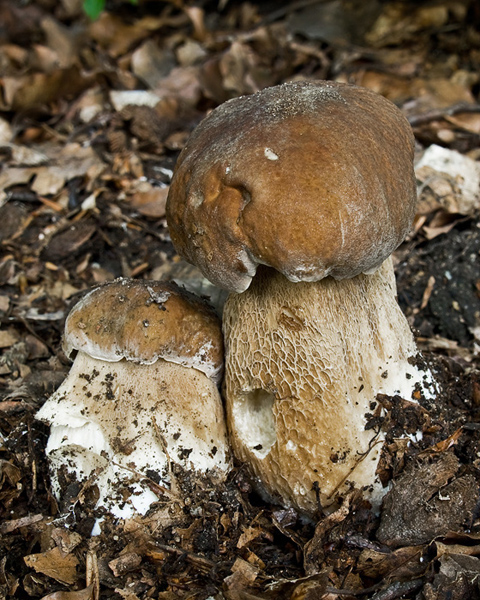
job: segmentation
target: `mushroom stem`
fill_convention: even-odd
[[[238,458],[249,463],[264,492],[288,506],[292,505],[311,515],[317,508],[315,488],[320,489],[322,504],[331,504],[336,494],[346,489],[349,481],[359,488],[367,486],[381,487],[375,474],[384,440],[384,432],[366,429],[367,415],[375,410],[377,394],[399,395],[410,400],[414,391],[430,381],[429,376],[408,361],[418,352],[409,326],[397,303],[392,261],[388,258],[376,273],[338,281],[330,277],[314,283],[292,283],[279,273],[267,268],[259,269],[249,289],[241,294],[230,294],[224,309],[224,333],[227,346],[225,379],[227,418],[234,450]]]
[[[144,365],[125,360],[110,362],[94,358],[80,350],[67,378],[60,387],[47,401],[37,414],[37,418],[51,424],[51,432],[46,451],[50,460],[54,492],[60,497],[62,477],[80,482],[90,479],[98,488],[97,506],[104,506],[118,516],[130,516],[133,512],[144,513],[156,498],[147,485],[138,485],[132,489],[131,484],[146,476],[168,487],[170,461],[199,474],[209,474],[224,477],[229,465],[228,451],[221,399],[215,383],[201,371],[159,359],[154,364]]]

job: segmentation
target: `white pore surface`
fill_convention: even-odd
[[[147,476],[169,488],[169,460],[201,474],[225,473],[229,467],[228,449],[221,400],[216,386],[200,372],[160,360],[152,366],[139,365],[126,361],[111,363],[92,358],[80,351],[67,378],[37,414],[37,418],[51,424],[51,432],[46,451],[50,461],[53,488],[58,497],[62,495],[61,476],[62,470],[82,481],[98,487],[99,495],[97,506],[103,506],[119,517],[127,517],[136,512],[144,514],[157,497],[143,479]]]

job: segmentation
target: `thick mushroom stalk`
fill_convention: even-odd
[[[265,268],[259,271],[246,293],[230,295],[224,309],[224,333],[229,342],[226,375],[227,416],[234,453],[250,465],[264,492],[287,506],[294,506],[310,514],[318,508],[317,489],[323,506],[333,503],[336,496],[353,486],[362,489],[374,501],[382,494],[376,471],[384,440],[384,432],[367,428],[368,417],[375,411],[377,394],[399,395],[406,399],[412,399],[414,392],[429,386],[431,378],[409,362],[418,352],[408,324],[397,303],[391,260],[387,260],[376,273],[339,281],[329,278],[313,283],[292,283],[279,273]]]
[[[216,384],[222,369],[222,344],[219,322],[212,310],[202,301],[169,283],[118,280],[91,291],[71,312],[66,323],[64,345],[67,353],[77,350],[76,358],[67,378],[36,415],[52,427],[46,451],[50,462],[53,490],[60,500],[70,482],[87,483],[96,490],[96,507],[104,507],[118,517],[127,517],[136,512],[142,514],[158,499],[158,489],[170,487],[172,463],[179,465],[199,476],[224,477],[229,468],[229,456],[222,402]]]

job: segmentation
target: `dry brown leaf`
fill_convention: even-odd
[[[188,39],[176,49],[176,57],[179,64],[183,67],[193,65],[206,58],[207,53],[201,44],[192,40]]]
[[[151,16],[145,17],[136,21],[132,24],[126,24],[122,19],[107,12],[103,12],[98,19],[91,24],[89,30],[90,36],[104,48],[105,48],[112,57],[118,57],[124,54],[133,46],[140,41],[149,37],[152,31],[158,29],[163,26],[166,20],[161,17],[155,17]]]
[[[78,579],[77,572],[78,560],[73,554],[63,555],[60,549],[57,547],[43,553],[29,555],[24,557],[24,561],[28,567],[33,568],[36,572],[44,574],[62,583],[71,584],[76,583]]]
[[[419,77],[413,80],[410,89],[410,93],[413,100],[406,105],[405,109],[408,116],[416,115],[439,109],[445,109],[458,104],[474,104],[475,100],[470,88],[452,78],[440,77],[428,79]]]
[[[245,529],[245,530],[240,536],[237,543],[237,548],[241,549],[247,546],[251,542],[255,540],[260,538],[267,539],[272,539],[272,535],[264,529],[258,526],[251,526]]]
[[[13,346],[19,339],[19,335],[17,331],[12,328],[4,330],[0,330],[0,348],[7,348]]]
[[[140,555],[133,552],[128,552],[109,562],[108,564],[114,575],[118,577],[124,574],[137,569],[140,565],[142,561],[142,557]]]
[[[423,230],[427,239],[431,240],[440,235],[445,234],[452,230],[455,226],[457,222],[452,222],[446,225],[434,227],[424,226]]]
[[[10,143],[13,136],[13,131],[9,123],[4,119],[0,117],[0,146],[2,146]]]
[[[230,576],[226,577],[224,581],[227,587],[231,590],[241,590],[246,588],[256,580],[259,572],[259,568],[240,558],[237,558],[232,567],[232,573]]]
[[[463,427],[459,427],[455,432],[445,439],[430,447],[424,450],[420,455],[430,454],[441,453],[445,452],[457,443],[459,439],[463,432]]]
[[[143,216],[154,218],[161,218],[165,216],[165,210],[168,191],[169,187],[160,188],[156,187],[148,190],[137,191],[132,197],[130,201],[130,206],[139,212]]]
[[[57,69],[50,73],[33,73],[28,75],[4,77],[0,82],[0,88],[3,88],[3,100],[0,104],[0,109],[20,111],[31,109],[59,99],[66,94],[75,95],[93,83],[93,76],[88,75],[76,66],[63,70]]]
[[[449,20],[449,12],[447,7],[441,4],[430,6],[408,7],[402,2],[393,2],[384,5],[381,13],[378,18],[365,37],[368,44],[377,47],[388,46],[401,43],[411,39],[421,31],[426,29],[442,27]]]
[[[5,295],[0,295],[0,312],[7,312],[10,306],[10,300],[9,296]]]
[[[36,151],[49,161],[49,165],[33,167],[13,167],[0,172],[0,205],[8,195],[5,190],[15,185],[27,184],[32,180],[31,189],[42,196],[55,195],[61,191],[66,182],[74,178],[87,175],[92,179],[99,176],[105,167],[91,147],[84,147],[76,143],[72,143],[62,146],[54,146],[50,144],[37,147]]]
[[[427,563],[420,560],[428,547],[420,544],[420,546],[407,546],[391,552],[379,552],[372,549],[364,549],[358,558],[357,569],[363,576],[370,577],[390,577],[401,578],[414,577],[423,571],[427,567]]]
[[[445,120],[459,128],[472,133],[476,134],[480,134],[480,111],[477,113],[459,113],[453,116],[446,116]]]
[[[219,69],[223,79],[223,87],[227,92],[229,96],[236,96],[255,92],[259,89],[251,77],[251,73],[257,59],[256,55],[249,46],[239,41],[234,41],[227,52],[224,53],[220,60]]]
[[[14,144],[10,144],[8,147],[11,153],[10,164],[15,166],[34,167],[42,165],[48,162],[48,156],[32,147],[22,146]]]
[[[70,592],[64,591],[58,591],[45,596],[40,600],[93,600],[94,597],[93,594],[94,591],[93,584],[82,590]]]
[[[15,486],[20,481],[22,477],[20,469],[11,463],[5,460],[0,460],[0,483],[2,486],[6,480],[11,487]],[[11,521],[5,521],[4,525],[7,529],[13,525],[7,525]],[[2,401],[2,406],[4,403]]]
[[[76,547],[80,544],[83,538],[77,533],[64,528],[54,528],[51,535],[57,546],[59,547],[63,554],[68,554]]]
[[[420,210],[422,210],[422,203],[429,202],[427,192],[433,194],[435,201],[447,211],[451,213],[458,213],[471,216],[480,206],[480,166],[476,161],[455,151],[433,144],[426,150],[416,166],[416,177],[421,183],[420,190]]]
[[[385,497],[379,527],[376,534],[380,542],[394,548],[410,545],[418,545],[427,543],[453,530],[462,530],[462,525],[467,519],[471,519],[477,502],[478,485],[472,474],[462,474],[460,462],[452,451],[447,451],[457,440],[460,433],[456,432],[452,436],[432,448],[430,452],[426,451],[422,453],[423,457],[414,463],[409,463]]]
[[[469,545],[469,546],[458,544],[446,544],[436,540],[435,544],[437,552],[436,558],[439,558],[444,555],[449,554],[462,554],[472,556],[480,556],[480,545]]]
[[[105,92],[98,86],[86,90],[75,102],[73,102],[66,116],[66,120],[73,120],[77,114],[81,121],[85,123],[89,122],[102,112],[104,110],[105,100]]]
[[[200,81],[200,68],[197,66],[189,66],[185,67],[175,67],[166,77],[161,80],[159,84],[155,89],[156,94],[161,97],[170,97],[177,98],[185,105],[191,107],[196,107],[201,97],[202,93]]]
[[[92,236],[96,230],[95,223],[86,219],[73,224],[67,229],[55,235],[47,246],[45,252],[45,258],[49,260],[55,261],[63,259],[79,250]]]
[[[48,47],[57,55],[57,68],[63,69],[68,68],[78,62],[78,50],[83,38],[82,32],[79,28],[75,29],[64,26],[51,16],[44,17],[40,24],[41,28],[46,36]]]
[[[168,49],[163,49],[152,40],[150,39],[145,42],[132,54],[131,65],[133,73],[141,80],[148,85],[149,89],[154,89],[159,85],[161,81],[175,66],[175,57],[172,51]]]
[[[354,83],[363,87],[367,87],[373,91],[384,96],[390,100],[402,104],[412,95],[412,80],[395,74],[376,71],[365,69],[361,69],[356,73],[343,76],[338,78],[339,81]]]
[[[313,538],[305,544],[304,551],[304,566],[307,576],[318,574],[325,555],[325,542],[328,532],[334,527],[346,519],[350,511],[350,504],[353,496],[347,496],[342,505],[335,511],[319,521],[316,526]]]

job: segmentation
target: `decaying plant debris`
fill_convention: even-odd
[[[439,0],[435,2],[372,1],[352,3],[343,0],[259,3],[239,1],[110,3],[97,21],[89,24],[77,1],[19,3],[7,0],[0,5],[0,242],[0,350],[0,597],[66,600],[212,598],[216,600],[370,599],[463,600],[480,598],[480,374],[480,201],[479,182],[480,88],[480,10],[473,0]],[[381,481],[394,486],[378,515],[354,492],[332,513],[319,506],[313,521],[305,521],[293,510],[267,504],[255,494],[245,467],[237,464],[225,482],[197,485],[190,473],[172,465],[174,496],[152,476],[147,483],[159,500],[146,515],[122,521],[95,511],[96,487],[72,481],[60,503],[52,495],[45,456],[48,428],[33,417],[49,395],[59,386],[71,366],[61,350],[60,338],[68,309],[93,285],[119,277],[176,280],[221,306],[224,296],[174,255],[165,221],[165,203],[173,165],[191,130],[208,111],[227,99],[289,80],[309,78],[346,81],[369,87],[395,102],[411,121],[417,141],[419,205],[413,231],[394,257],[401,305],[415,331],[418,344],[441,385],[437,402],[421,398],[415,405],[398,396],[377,398],[383,411],[371,412],[368,427],[386,430],[387,443],[379,467]],[[414,441],[401,436],[423,431]]]

